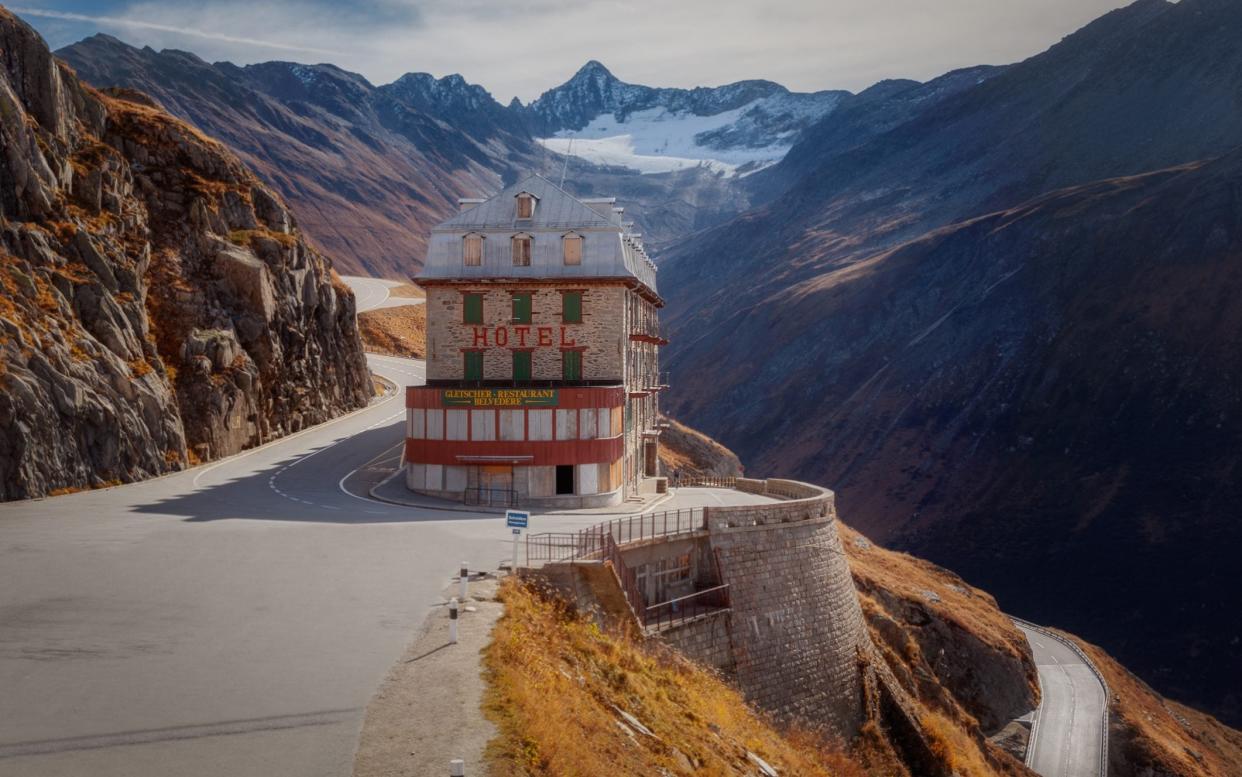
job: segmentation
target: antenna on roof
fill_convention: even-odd
[[[571,136],[567,149],[563,163],[562,171],[560,179],[559,188],[564,189],[564,185],[568,163],[571,155],[574,138]]]

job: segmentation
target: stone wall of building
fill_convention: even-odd
[[[483,348],[485,380],[511,380],[513,372],[512,350],[531,349],[533,380],[560,380],[562,376],[561,352],[566,348],[583,348],[583,379],[624,381],[628,334],[618,323],[625,320],[627,295],[633,294],[624,284],[574,281],[561,283],[489,284],[428,285],[427,292],[427,376],[429,380],[461,380],[463,376],[463,350]],[[583,290],[582,323],[562,322],[562,290]],[[529,291],[533,295],[531,324],[512,323],[512,292]],[[463,323],[463,296],[466,292],[483,294],[483,325]]]

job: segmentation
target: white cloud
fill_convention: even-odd
[[[721,2],[717,0],[378,0],[363,4],[309,0],[162,2],[118,2],[106,13],[111,32],[140,46],[188,48],[208,60],[228,59],[242,64],[274,58],[273,50],[300,54],[301,61],[329,61],[381,84],[409,71],[460,73],[504,100],[515,94],[526,101],[566,79],[587,59],[599,59],[623,80],[662,86],[714,85],[749,78],[769,78],[798,90],[861,89],[885,77],[931,78],[955,67],[1015,61],[1037,53],[1102,13],[1126,4],[1128,0],[831,0],[782,0]]]

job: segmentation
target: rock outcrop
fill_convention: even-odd
[[[99,93],[80,83],[34,31],[4,9],[0,13],[0,320],[0,499],[36,497],[63,490],[135,481],[229,454],[363,405],[369,398],[369,378],[355,327],[353,294],[334,277],[330,262],[305,243],[290,212],[230,152],[134,92]]]

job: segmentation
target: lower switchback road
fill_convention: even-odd
[[[1059,639],[1018,624],[1031,646],[1037,667],[1042,694],[1041,704],[1036,714],[1028,750],[1027,765],[1043,777],[1103,777],[1107,694],[1097,675],[1073,649]]]

